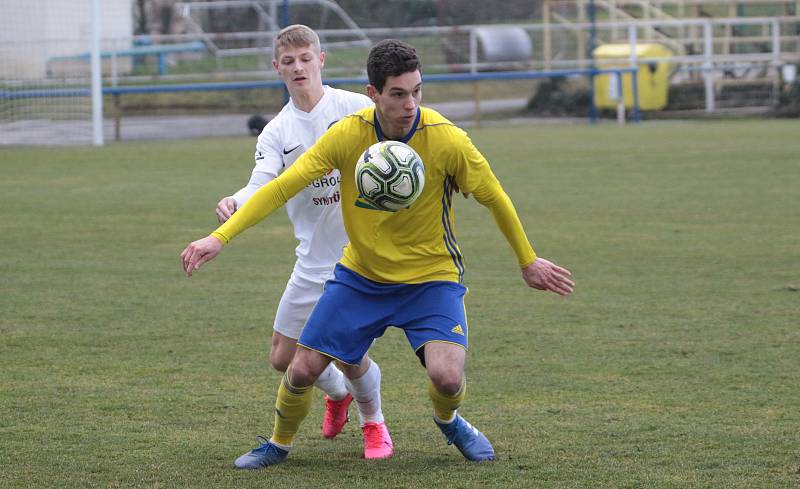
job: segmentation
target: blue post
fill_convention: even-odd
[[[133,40],[132,44],[133,48],[141,46],[148,46],[152,43],[149,37],[145,35],[137,38]],[[146,64],[146,56],[132,56],[133,70],[135,71]]]
[[[162,52],[157,54],[158,67],[158,71],[159,75],[166,75],[168,70],[167,67],[167,53]]]
[[[618,96],[621,100],[624,108],[624,97],[623,80],[624,72],[620,70],[615,73],[615,77],[617,93]]]
[[[633,119],[636,123],[640,122],[639,98],[638,89],[638,67],[631,72],[632,90],[633,101],[632,114]]]

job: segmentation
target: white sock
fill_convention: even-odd
[[[348,390],[353,396],[357,403],[361,426],[369,422],[382,423],[384,419],[381,408],[381,398],[380,394],[381,374],[379,367],[374,361],[370,360],[370,366],[364,375],[356,379],[351,379],[345,378],[345,382]]]
[[[276,442],[272,439],[270,439],[269,442],[274,445],[286,451],[290,451],[292,447],[292,445],[286,445],[280,444]]]
[[[345,378],[341,371],[331,362],[318,378],[314,384],[314,386],[326,393],[331,400],[340,400],[346,397],[348,390],[345,384]]]
[[[435,412],[433,414],[433,420],[439,424],[450,424],[454,422],[457,416],[457,410],[449,421],[445,421],[441,419],[437,416]]]

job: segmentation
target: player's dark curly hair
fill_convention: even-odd
[[[373,46],[369,53],[367,61],[367,71],[369,83],[375,87],[380,94],[385,84],[386,80],[389,76],[397,76],[420,69],[421,62],[415,48],[411,45],[398,40],[388,39],[379,42]]]

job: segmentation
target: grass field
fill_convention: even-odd
[[[232,460],[255,444],[255,434],[270,434],[277,374],[264,361],[274,309],[293,262],[293,237],[283,211],[247,232],[189,281],[181,274],[178,255],[185,245],[214,229],[213,205],[246,181],[252,165],[253,139],[116,144],[100,149],[0,150],[0,201],[5,228],[0,263],[0,485],[5,488],[267,488],[791,488],[800,485],[800,321],[800,122],[753,121],[700,123],[651,123],[635,126],[541,125],[485,128],[470,131],[515,202],[538,253],[571,268],[578,285],[574,296],[565,299],[525,288],[511,252],[485,210],[472,200],[457,202],[459,244],[466,257],[471,349],[468,361],[469,388],[462,413],[494,441],[498,462],[468,465],[432,424],[424,374],[399,331],[392,330],[372,349],[383,370],[384,410],[396,444],[396,457],[375,463],[360,460],[361,437],[354,422],[332,443],[319,436],[322,402],[319,394],[288,463],[262,472],[233,471]]]

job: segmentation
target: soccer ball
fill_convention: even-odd
[[[402,209],[408,208],[420,195],[424,186],[424,165],[420,157],[409,145],[396,141],[383,141],[370,146],[363,154],[356,165],[355,176],[358,191],[361,197],[376,209],[393,212]]]

